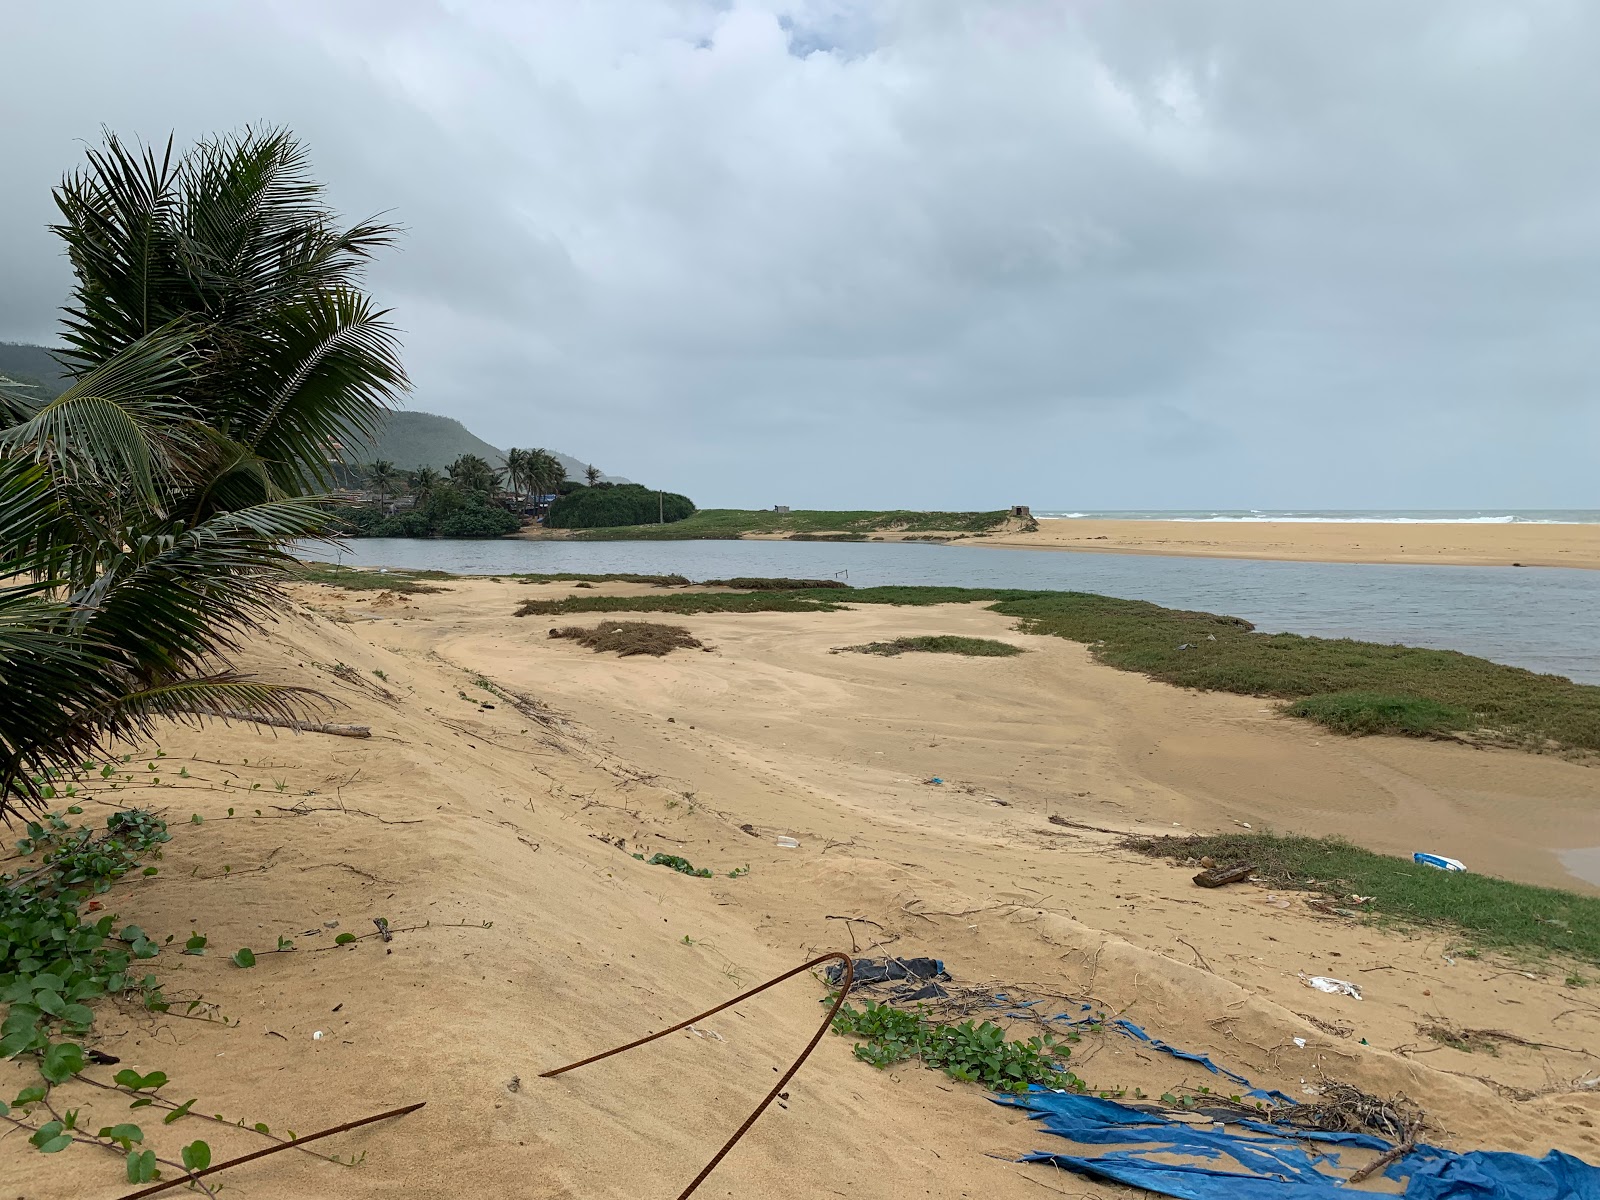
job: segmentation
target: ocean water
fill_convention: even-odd
[[[1207,522],[1279,522],[1403,524],[1432,523],[1499,524],[1600,524],[1600,509],[1510,510],[1506,509],[1464,510],[1145,510],[1088,511],[1042,509],[1035,512],[1036,517],[1050,519],[1102,519]]]
[[[696,580],[742,576],[841,578],[857,586],[932,585],[1078,590],[1242,617],[1262,629],[1448,649],[1600,685],[1600,570],[1310,563],[1046,551],[960,545],[753,541],[581,542],[577,541],[357,539],[343,548],[305,547],[306,556],[360,566],[438,569],[460,574],[563,573],[678,573]]]

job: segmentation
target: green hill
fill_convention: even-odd
[[[27,397],[50,399],[61,393],[69,382],[47,348],[33,345],[0,342],[0,387],[8,387]]]

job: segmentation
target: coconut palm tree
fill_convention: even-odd
[[[453,486],[464,491],[473,491],[492,497],[499,487],[501,473],[497,471],[483,458],[474,454],[463,454],[446,467],[446,473]]]
[[[129,149],[112,135],[55,193],[76,286],[63,321],[71,387],[50,402],[0,397],[0,817],[40,799],[35,778],[54,762],[93,753],[112,737],[149,733],[160,718],[202,719],[240,710],[266,716],[293,716],[313,697],[302,689],[243,677],[227,661],[240,640],[284,602],[278,585],[295,565],[294,541],[330,533],[338,524],[328,497],[308,494],[329,485],[342,437],[374,429],[383,409],[406,384],[393,331],[359,285],[364,261],[392,240],[393,230],[369,221],[342,228],[308,170],[305,153],[287,132],[250,130],[202,143],[186,154]]]
[[[586,467],[584,472],[586,484],[592,487],[600,481],[602,473],[592,464]]]
[[[383,500],[388,500],[398,491],[402,481],[402,474],[395,466],[392,461],[379,459],[369,464],[365,469],[366,484]]]
[[[412,492],[420,499],[432,493],[442,483],[442,477],[439,472],[429,466],[422,466],[409,473],[409,486]]]
[[[509,448],[505,455],[505,468],[507,485],[520,501],[532,487],[529,471],[531,460],[531,453],[527,449]]]
[[[530,452],[529,474],[540,495],[554,494],[566,477],[565,467],[555,455],[542,448],[536,448]]]

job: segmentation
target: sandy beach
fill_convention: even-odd
[[[415,596],[298,586],[305,610],[251,645],[249,667],[314,683],[344,706],[335,719],[371,725],[370,741],[220,726],[163,737],[162,784],[90,789],[87,820],[114,804],[159,804],[175,831],[158,875],[115,888],[106,908],[156,934],[207,934],[208,953],[154,960],[172,995],[203,997],[229,1024],[128,1013],[106,1022],[104,1049],[139,1070],[162,1069],[197,1110],[307,1131],[421,1099],[426,1109],[327,1141],[328,1152],[367,1155],[355,1169],[290,1152],[226,1176],[239,1197],[671,1197],[701,1167],[815,1030],[823,987],[805,977],[644,1049],[547,1081],[538,1073],[661,1028],[828,949],[941,957],[958,982],[1121,1013],[1167,1041],[1298,1097],[1329,1078],[1422,1104],[1438,1145],[1600,1156],[1600,1094],[1573,1083],[1594,1076],[1600,1014],[1559,963],[1467,957],[1449,934],[1386,929],[1320,913],[1262,886],[1195,889],[1188,870],[1119,848],[1119,830],[1333,832],[1380,851],[1440,850],[1485,873],[1593,891],[1564,872],[1556,851],[1600,845],[1595,768],[1549,756],[1387,738],[1339,739],[1250,698],[1190,693],[1096,664],[1080,644],[1015,633],[1009,620],[974,605],[678,617],[708,649],[623,660],[546,636],[549,619],[512,617],[519,600],[570,594],[571,585],[468,580]],[[702,1193],[776,1200],[860,1191],[891,1198],[1127,1194],[1010,1160],[1052,1140],[972,1087],[911,1065],[877,1072],[831,1034]],[[1110,1033],[1085,1033],[1069,1064],[1093,1086],[1163,1092],[1220,1083],[1203,1069]],[[110,1155],[12,1158],[14,1192],[38,1200],[114,1193],[120,1166]],[[914,632],[999,637],[1027,651],[1016,659],[833,653],[848,644]],[[1492,1055],[1450,1048],[1418,1032],[1433,1021],[1515,1034]],[[163,1138],[209,1136],[217,1157],[259,1148],[251,1135],[188,1119]],[[79,1086],[85,1124],[122,1121],[126,1103]],[[268,950],[282,934],[298,946],[241,971],[226,960],[237,946]],[[1301,973],[1360,981],[1364,1001],[1310,990]],[[631,858],[661,851],[714,870],[693,879]],[[401,932],[326,953],[338,932],[368,932],[377,916]]]
[[[974,540],[974,544],[1023,548],[1143,554],[1312,561],[1487,566],[1569,567],[1600,570],[1600,525],[1424,523],[1406,524],[1366,523],[1041,519],[1036,532],[1005,532]]]

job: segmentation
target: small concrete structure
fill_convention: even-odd
[[[788,514],[790,511],[790,507],[786,505],[775,505],[773,511],[778,514]]]
[[[1032,519],[1030,507],[1026,505],[1015,505],[1010,508],[1009,515],[1013,518]]]

